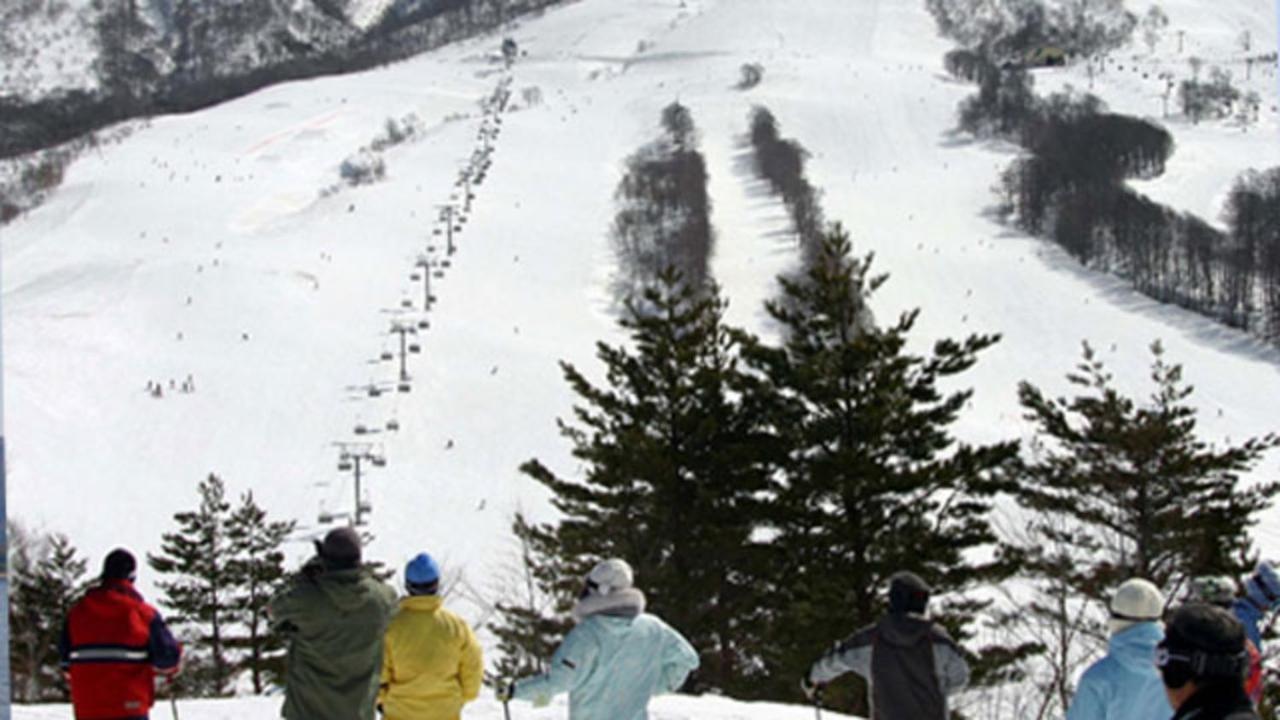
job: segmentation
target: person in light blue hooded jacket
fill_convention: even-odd
[[[545,706],[557,693],[569,692],[569,720],[647,720],[647,704],[654,695],[676,691],[699,664],[698,655],[685,638],[659,618],[645,612],[645,595],[633,587],[633,571],[625,561],[615,558],[598,563],[587,576],[585,587],[572,613],[577,623],[553,655],[548,672],[521,681],[500,683],[496,695],[498,700],[528,699],[537,707]]]
[[[1111,635],[1107,654],[1088,668],[1083,675],[1065,720],[1168,720],[1174,714],[1155,663],[1156,647],[1163,638],[1163,631],[1159,624],[1164,608],[1164,597],[1150,581],[1136,578],[1127,581],[1118,588],[1110,603],[1111,617],[1109,624]]]

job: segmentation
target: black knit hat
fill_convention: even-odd
[[[329,532],[325,537],[322,543],[317,543],[317,551],[329,569],[352,569],[360,565],[361,557],[361,541],[355,530],[349,527],[340,527]]]
[[[929,599],[931,590],[925,581],[916,574],[907,571],[903,571],[894,574],[890,579],[889,598],[889,604],[890,612],[899,614],[910,613],[923,614]]]
[[[113,550],[105,557],[101,577],[105,579],[122,579],[133,580],[136,576],[136,561],[134,557],[127,549],[118,548]]]
[[[1180,607],[1166,624],[1166,635],[1162,644],[1167,665],[1184,665],[1191,679],[1226,679],[1237,680],[1242,677],[1247,667],[1246,637],[1242,624],[1228,611],[1204,603],[1192,603]]]

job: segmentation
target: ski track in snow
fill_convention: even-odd
[[[1185,364],[1207,438],[1237,440],[1277,428],[1280,353],[1197,316],[1146,300],[1117,280],[1084,272],[1054,247],[996,226],[983,212],[1012,149],[951,137],[955,105],[975,89],[943,78],[940,58],[950,47],[917,1],[581,0],[506,30],[369,72],[275,86],[196,114],[159,118],[123,142],[82,157],[48,204],[3,229],[6,427],[10,515],[32,526],[67,533],[94,566],[116,544],[154,553],[175,512],[195,507],[195,484],[211,471],[224,477],[233,496],[250,489],[274,516],[301,519],[292,562],[306,554],[319,511],[350,509],[351,475],[337,472],[335,441],[371,441],[388,461],[365,476],[375,540],[367,553],[396,567],[422,548],[437,554],[455,582],[450,602],[474,622],[484,621],[513,564],[510,513],[521,507],[538,520],[552,517],[545,490],[515,470],[533,456],[569,477],[581,471],[555,426],[574,402],[556,362],[564,358],[598,378],[593,343],[619,340],[607,291],[613,261],[607,237],[622,160],[656,135],[660,109],[676,99],[691,107],[707,155],[716,239],[712,269],[730,299],[730,320],[769,333],[760,305],[796,257],[784,208],[755,178],[743,140],[751,107],[762,103],[811,154],[808,173],[828,218],[846,224],[859,252],[875,251],[875,270],[892,274],[873,305],[882,319],[920,306],[913,349],[968,332],[1000,332],[1004,339],[958,381],[977,390],[956,431],[972,442],[1025,436],[1015,385],[1024,378],[1058,394],[1086,339],[1093,343],[1123,390],[1147,394],[1148,343],[1162,338],[1169,359]],[[1235,172],[1279,164],[1274,112],[1253,129],[1170,123],[1179,145],[1168,173],[1148,189],[1158,199],[1211,216]],[[421,283],[409,280],[417,257],[443,241],[431,231],[460,171],[474,155],[480,127],[500,127],[501,134],[445,274],[431,280],[436,301],[409,364],[412,392],[369,397],[358,388],[394,382],[398,365],[377,360],[399,344],[386,330],[396,313],[421,320]],[[1176,0],[1168,13],[1204,51],[1224,47],[1242,24],[1274,39],[1274,16],[1260,0],[1225,0],[1199,15],[1194,0]],[[428,138],[387,149],[385,181],[320,196],[338,181],[337,165],[381,132],[385,121],[412,112],[432,128]],[[505,33],[530,52],[510,70],[513,111],[486,117],[476,105],[509,75],[487,60]],[[1107,79],[1096,90],[1119,111],[1135,110],[1149,100],[1124,82]],[[1041,93],[1067,81],[1084,86],[1083,69],[1037,74]],[[747,92],[732,89],[746,61],[764,65],[763,83]],[[1264,553],[1280,553],[1274,510],[1256,530]],[[191,375],[196,392],[171,392],[167,381]],[[1274,478],[1280,459],[1272,456],[1254,476]],[[654,717],[684,718],[675,699]],[[162,382],[164,398],[147,395],[148,381]],[[53,717],[41,709],[22,709],[18,717]],[[496,718],[492,704],[468,714]],[[154,595],[154,579],[143,572],[142,588]],[[357,423],[383,432],[354,436]]]

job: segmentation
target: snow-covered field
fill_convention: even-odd
[[[366,442],[388,462],[365,475],[373,556],[396,565],[424,548],[442,558],[455,581],[451,604],[482,622],[513,558],[508,526],[516,508],[547,518],[547,494],[515,469],[532,456],[567,474],[576,467],[554,425],[572,406],[557,360],[593,369],[593,342],[617,337],[606,292],[612,261],[606,236],[622,158],[655,135],[660,108],[677,99],[691,108],[707,155],[717,241],[712,269],[731,300],[731,320],[764,330],[760,303],[795,255],[782,208],[751,175],[742,144],[750,107],[763,103],[812,154],[809,171],[829,218],[842,221],[891,279],[874,301],[881,318],[921,306],[916,345],[976,330],[1005,336],[962,381],[978,388],[958,432],[977,442],[1025,435],[1014,389],[1019,379],[1062,390],[1084,339],[1094,343],[1124,390],[1146,392],[1150,342],[1159,338],[1195,385],[1206,436],[1238,439],[1280,428],[1280,353],[1194,315],[1148,301],[1115,280],[1083,272],[1056,248],[998,227],[984,212],[1013,149],[952,137],[955,104],[974,90],[943,75],[940,58],[949,49],[918,0],[582,0],[508,31],[528,53],[509,73],[489,61],[501,36],[483,37],[372,72],[277,86],[199,113],[158,118],[125,141],[78,160],[49,203],[0,231],[3,268],[4,375],[10,516],[42,529],[67,532],[95,566],[113,545],[155,552],[174,512],[194,507],[196,482],[216,472],[236,495],[250,489],[272,514],[302,521],[294,558],[305,552],[321,511],[349,511],[354,491],[350,474],[337,471],[338,442]],[[1280,166],[1277,117],[1268,102],[1256,127],[1169,121],[1179,145],[1167,178],[1151,183],[1159,200],[1212,217],[1231,179],[1244,168]],[[1275,12],[1268,0],[1178,0],[1164,3],[1174,24],[1201,53],[1229,55],[1241,27],[1251,27],[1257,48],[1276,44]],[[431,286],[439,302],[424,316],[421,283],[409,279],[420,253],[444,261],[444,238],[432,234],[440,206],[458,193],[454,179],[480,145],[480,128],[498,128],[491,168],[457,239],[458,251]],[[338,164],[381,133],[386,120],[411,113],[426,121],[424,137],[385,151],[386,181],[321,197],[338,179]],[[378,357],[399,347],[390,324],[430,319],[408,364],[412,391],[368,396],[369,383],[394,383],[398,367]],[[659,703],[657,717],[809,717],[812,710],[752,709],[674,699]],[[1107,76],[1095,90],[1118,111],[1156,113],[1147,85]],[[183,704],[183,718],[243,717],[274,712],[271,701],[247,700],[222,705]],[[478,102],[509,81],[515,108],[496,121]],[[1036,72],[1041,91],[1063,82],[1087,86],[1082,69]],[[765,81],[749,93],[732,89],[744,62],[762,63]],[[1257,531],[1266,555],[1280,556],[1279,509]],[[22,709],[16,717],[65,717],[65,710]],[[1271,457],[1257,476],[1275,479],[1280,457]],[[496,705],[481,705],[475,717],[499,717]]]
[[[657,699],[650,706],[650,720],[810,720],[815,716],[812,708],[765,703],[744,703],[713,697],[664,696]],[[187,720],[259,720],[279,717],[281,698],[242,698],[244,699],[209,701],[179,700],[176,718],[167,700],[158,700],[150,715],[156,720],[178,719]],[[527,703],[517,701],[510,704],[511,720],[549,720],[566,717],[567,704],[562,696],[546,708],[534,709]],[[65,705],[45,705],[41,706],[14,706],[13,720],[61,720],[70,716],[70,707]],[[486,689],[481,698],[464,708],[463,716],[471,720],[503,720],[502,705],[491,699],[491,692]],[[824,710],[821,717],[839,720],[850,717]]]

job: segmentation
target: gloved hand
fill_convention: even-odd
[[[820,699],[825,685],[812,682],[807,674],[800,680],[800,686],[807,699],[811,701],[816,701]]]
[[[495,695],[496,699],[501,702],[508,702],[514,697],[515,687],[514,682],[508,681],[501,681],[496,688]]]
[[[317,555],[305,562],[300,571],[302,577],[311,582],[315,582],[318,577],[323,574],[325,569],[323,559]]]

